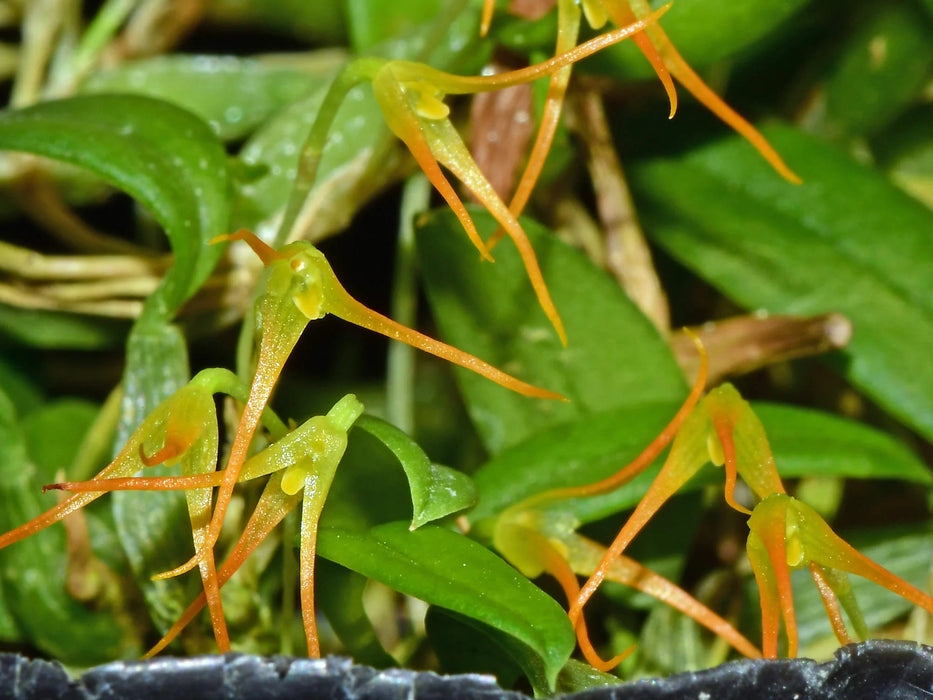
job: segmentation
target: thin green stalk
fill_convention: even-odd
[[[302,147],[298,165],[298,172],[277,233],[272,245],[277,248],[288,242],[289,235],[316,180],[317,172],[330,129],[345,98],[350,90],[361,83],[370,81],[381,66],[385,63],[385,59],[372,57],[357,59],[345,67],[331,85],[320,107],[307,138]]]
[[[137,0],[107,0],[97,13],[81,38],[80,42],[68,65],[67,74],[61,78],[68,82],[75,82],[84,77],[85,73],[93,67],[104,48],[114,36],[137,4]]]
[[[417,306],[414,217],[428,208],[432,189],[431,183],[421,172],[407,179],[403,190],[391,303],[391,317],[403,325],[411,327],[415,325]],[[414,383],[415,349],[404,343],[391,343],[388,350],[387,367],[387,419],[405,432],[411,434],[414,428]]]

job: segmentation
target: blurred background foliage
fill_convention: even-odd
[[[677,0],[662,22],[675,45],[718,93],[762,130],[804,183],[796,187],[779,178],[753,149],[685,95],[671,121],[663,90],[630,41],[577,65],[565,117],[525,222],[571,342],[564,350],[550,331],[509,243],[497,247],[495,264],[480,264],[451,213],[438,209],[402,145],[390,134],[368,86],[355,88],[337,114],[318,177],[289,236],[318,243],[353,296],[571,400],[569,405],[542,406],[429,358],[394,349],[378,338],[326,319],[309,329],[286,369],[273,406],[299,422],[349,392],[410,434],[429,458],[474,476],[480,502],[468,518],[482,544],[482,522],[534,491],[611,474],[650,441],[686,393],[697,359],[678,327],[697,326],[710,351],[716,380],[729,377],[760,412],[781,470],[795,490],[872,558],[923,589],[933,553],[929,493],[933,430],[933,2],[917,0]],[[248,251],[206,244],[218,234],[246,226],[271,242],[296,178],[300,151],[331,79],[351,58],[365,54],[419,60],[460,75],[518,66],[550,55],[557,23],[551,2],[501,2],[489,37],[478,37],[479,3],[454,0],[36,0],[0,2],[0,77],[8,109],[0,116],[0,529],[13,528],[56,502],[41,484],[93,476],[150,409],[202,367],[230,367],[248,379],[251,305],[261,269]],[[477,542],[438,525],[407,533],[411,496],[393,455],[373,437],[355,431],[324,516],[318,585],[325,651],[351,654],[362,663],[485,671],[544,690],[556,674],[565,690],[609,681],[568,660],[574,641],[559,606]],[[189,556],[185,507],[180,495],[123,493],[100,500],[79,517],[0,552],[0,641],[5,649],[52,656],[76,667],[137,655],[166,629],[199,589],[194,579],[152,583],[148,576]],[[677,582],[757,638],[757,594],[744,556],[745,524],[716,499],[713,476],[693,483],[634,543],[630,555]],[[663,674],[720,663],[729,650],[680,614],[621,587],[608,586],[594,601],[593,637],[616,652],[638,642],[621,675]],[[235,649],[265,653],[304,651],[294,604],[294,524],[257,553],[224,590]],[[536,86],[448,102],[480,165],[508,197],[546,90]],[[855,588],[872,627],[888,636],[930,639],[927,615],[861,580]],[[590,536],[606,541],[648,485],[644,478],[619,492],[569,506]],[[827,656],[836,644],[816,593],[802,585],[797,597],[803,655]],[[208,624],[201,620],[175,650],[194,653],[212,649]],[[228,515],[234,531],[258,496],[245,489]],[[480,229],[491,235],[495,222],[475,209]]]

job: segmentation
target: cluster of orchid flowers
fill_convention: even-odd
[[[220,651],[231,648],[219,591],[261,541],[301,502],[300,599],[309,654],[320,655],[315,621],[313,576],[318,522],[333,476],[347,445],[347,433],[362,414],[364,406],[350,394],[328,411],[291,430],[268,406],[277,379],[307,323],[329,313],[458,364],[527,397],[563,400],[561,395],[527,384],[464,352],[401,325],[363,306],[345,291],[322,254],[308,243],[295,242],[276,250],[246,231],[221,238],[246,240],[269,271],[259,309],[263,329],[253,381],[248,387],[227,370],[205,370],[156,408],[136,430],[115,459],[92,480],[51,485],[75,493],[32,521],[0,536],[1,549],[60,520],[112,489],[185,490],[192,531],[194,557],[160,577],[171,577],[199,568],[204,591],[149,654],[160,652],[206,605]],[[867,633],[844,572],[865,576],[932,612],[933,599],[866,559],[837,536],[814,510],[786,494],[761,425],[734,388],[725,384],[705,396],[706,354],[700,346],[703,368],[688,398],[669,425],[630,466],[597,483],[538,494],[504,511],[495,524],[494,546],[529,578],[549,573],[558,579],[569,600],[569,614],[586,659],[604,670],[621,660],[602,661],[589,642],[581,609],[605,578],[627,584],[657,597],[704,624],[748,657],[763,653],[724,620],[676,586],[623,555],[626,546],[664,502],[708,461],[725,466],[727,504],[749,516],[748,554],[760,589],[764,657],[777,656],[780,621],[784,621],[789,656],[797,653],[796,630],[789,570],[809,567],[840,642],[850,641],[839,608],[844,608],[860,638]],[[387,121],[458,217],[471,241],[487,260],[500,235],[507,235],[518,249],[539,302],[564,344],[568,341],[531,246],[517,218],[527,201],[553,139],[573,63],[625,38],[632,38],[654,67],[669,96],[672,117],[677,105],[671,74],[721,118],[747,138],[786,180],[798,180],[753,126],[724,104],[685,63],[656,22],[668,7],[651,12],[646,0],[558,0],[559,27],[555,58],[524,69],[489,77],[457,77],[414,62],[365,58],[352,63],[330,88],[303,150],[299,180],[282,224],[287,231],[312,183],[336,111],[352,86],[370,81]],[[550,87],[537,138],[513,200],[506,206],[483,176],[450,120],[444,96],[500,89],[550,75]],[[618,488],[649,466],[672,440],[671,451],[660,473],[609,548],[578,535],[574,521],[550,516],[548,508],[558,502],[600,494]],[[267,475],[269,479],[253,513],[224,563],[217,568],[214,551],[237,483]],[[219,469],[218,424],[213,394],[227,393],[245,404],[224,468]],[[441,165],[450,171],[488,208],[502,228],[491,240],[483,241]],[[582,8],[588,22],[598,30],[610,17],[619,27],[577,46]],[[182,476],[148,478],[133,476],[148,466],[179,463]],[[739,475],[759,499],[753,510],[744,509],[733,497]],[[269,445],[253,455],[254,437],[262,425]],[[486,0],[484,32],[492,16],[493,2]],[[590,577],[581,588],[576,576]]]

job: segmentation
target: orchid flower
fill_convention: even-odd
[[[677,97],[670,75],[675,77],[703,104],[718,117],[749,141],[780,175],[790,182],[798,184],[802,181],[788,166],[757,129],[725,103],[696,73],[677,51],[659,23],[654,22],[632,38],[652,66],[666,91],[670,106],[669,118],[673,118],[677,107]],[[610,17],[617,26],[628,26],[640,17],[647,17],[652,10],[647,0],[558,0],[558,31],[556,49],[557,53],[567,52],[577,42],[581,19],[581,10],[592,28],[599,30]],[[526,167],[509,207],[515,217],[521,213],[540,174],[555,134],[570,75],[571,65],[552,75],[538,133]],[[491,23],[495,0],[484,0],[481,33],[485,36]],[[486,244],[490,250],[502,236],[498,231]]]
[[[314,576],[317,534],[320,516],[338,465],[346,449],[348,431],[363,411],[363,405],[350,393],[336,403],[326,415],[313,417],[291,432],[276,431],[277,440],[245,462],[238,478],[238,483],[272,474],[241,536],[220,569],[216,571],[213,586],[218,591],[242,565],[246,559],[299,502],[303,503],[300,528],[299,567],[301,608],[309,656],[320,657],[320,650],[314,608]],[[225,471],[210,471],[178,477],[130,478],[96,478],[88,481],[53,484],[51,488],[83,492],[95,492],[117,490],[165,490],[206,491],[209,497],[213,487],[221,485],[225,477]],[[193,602],[159,642],[146,654],[147,658],[156,655],[171,642],[207,603],[213,615],[210,589],[206,590]],[[222,652],[229,650],[229,640],[223,647],[217,639]],[[208,523],[203,517],[201,540]]]
[[[406,145],[419,165],[456,215],[471,241],[485,259],[493,260],[466,208],[441,169],[445,167],[481,201],[516,245],[540,304],[564,344],[568,341],[559,314],[550,296],[534,251],[514,213],[503,203],[475,162],[449,118],[449,108],[443,101],[446,95],[469,94],[495,90],[530,82],[538,78],[558,73],[575,62],[617,42],[637,35],[669,8],[665,6],[641,19],[574,47],[572,42],[561,42],[569,49],[545,62],[519,70],[492,76],[456,76],[416,62],[365,57],[351,63],[334,82],[325,97],[302,151],[299,179],[286,210],[281,231],[288,231],[314,181],[330,127],[340,105],[351,88],[363,82],[372,82],[375,97],[389,127]]]
[[[529,397],[565,400],[560,394],[535,387],[509,375],[476,357],[408,328],[366,307],[349,295],[337,279],[325,256],[307,242],[295,242],[275,251],[247,230],[225,236],[218,240],[244,240],[251,246],[269,270],[265,293],[260,302],[263,329],[258,360],[248,399],[235,434],[230,454],[219,489],[211,521],[202,550],[184,564],[155,578],[167,578],[184,573],[199,563],[207,548],[212,548],[219,536],[228,505],[246,459],[253,436],[284,364],[309,321],[322,318],[329,313],[351,323],[413,346],[478,373],[505,387]]]
[[[90,481],[91,488],[85,488],[28,522],[0,536],[0,550],[49,526],[92,502],[112,488],[112,484],[127,479],[145,467],[179,464],[184,478],[214,473],[217,465],[218,449],[218,429],[213,393],[223,392],[245,399],[246,389],[233,374],[225,370],[214,369],[203,371],[164,401],[139,425],[114,460]],[[207,537],[211,511],[211,489],[202,487],[186,491],[186,497],[195,549],[218,647],[223,651],[229,650],[229,639],[223,613],[214,563],[212,546],[208,546]],[[284,425],[267,410],[261,417],[272,432],[284,432]],[[49,488],[64,488],[72,485],[63,483]]]
[[[608,577],[630,542],[665,502],[708,462],[725,467],[725,501],[735,510],[749,516],[748,555],[759,586],[761,601],[764,656],[776,657],[780,619],[784,619],[790,657],[797,653],[797,634],[789,574],[791,568],[808,567],[821,596],[834,632],[841,643],[850,641],[840,610],[840,603],[852,621],[858,636],[865,637],[866,628],[845,573],[859,574],[933,613],[933,599],[865,557],[834,533],[814,509],[788,495],[779,476],[763,425],[732,385],[724,384],[711,391],[678,425],[676,419],[646,451],[629,466],[600,484],[615,487],[635,477],[658,453],[657,445],[672,427],[677,433],[663,467],[572,603],[568,614],[575,627],[582,618],[582,608],[604,579]],[[752,511],[735,501],[735,486],[739,475],[759,501]],[[701,376],[705,374],[705,356],[703,352]],[[575,495],[573,489],[562,489],[565,494]]]

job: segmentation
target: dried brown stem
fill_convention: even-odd
[[[844,347],[852,336],[851,322],[841,314],[830,313],[809,317],[748,315],[712,322],[691,329],[702,341],[710,356],[709,382],[714,385],[727,376],[745,373],[789,359],[827,352]],[[690,382],[699,368],[699,359],[692,341],[683,331],[672,335],[671,344],[680,365]]]
[[[666,296],[655,271],[650,250],[641,231],[619,158],[615,150],[600,93],[588,90],[571,95],[572,125],[585,146],[588,154],[588,166],[594,189],[598,214],[606,235],[606,265],[632,300],[662,333],[667,335],[669,328],[669,311]]]

